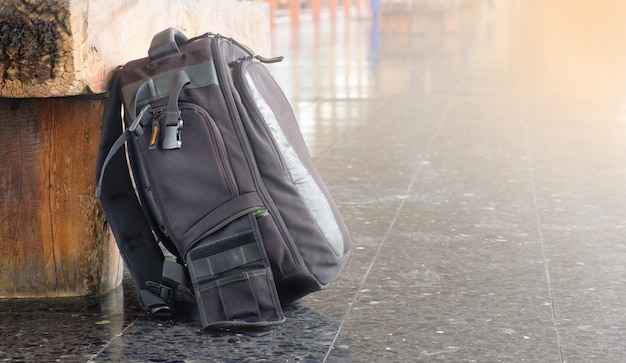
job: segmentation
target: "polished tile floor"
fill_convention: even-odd
[[[619,0],[414,0],[383,7],[376,21],[359,13],[314,21],[303,16],[298,26],[279,18],[274,28],[274,51],[287,59],[271,68],[292,102],[317,165],[335,196],[353,236],[353,258],[338,280],[327,290],[308,296],[287,310],[288,322],[264,335],[201,333],[197,323],[181,321],[163,323],[149,320],[136,307],[134,292],[126,279],[124,287],[99,298],[25,301],[0,300],[0,361],[73,362],[626,362],[626,2]]]

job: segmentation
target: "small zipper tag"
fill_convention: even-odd
[[[270,63],[276,63],[280,62],[284,60],[284,57],[282,56],[270,57],[269,58],[263,57],[259,55],[255,55],[254,58],[260,61],[260,62],[269,64]]]
[[[153,150],[156,149],[158,139],[159,131],[160,125],[159,127],[158,119],[154,118],[152,122],[152,133],[150,139],[149,150]]]
[[[250,56],[245,56],[237,59],[229,63],[229,67],[234,67],[243,62],[255,59],[262,63],[268,64],[281,62],[284,58],[283,56],[271,57],[269,58],[263,57],[259,55],[256,55],[252,57]]]

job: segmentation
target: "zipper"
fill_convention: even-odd
[[[149,145],[148,149],[153,150],[157,148],[157,144],[159,139],[160,127],[160,123],[161,115],[165,112],[165,108],[159,108],[152,111],[151,135],[149,141]]]
[[[208,112],[203,108],[195,104],[186,102],[180,102],[179,105],[182,114],[182,109],[189,109],[199,114],[208,126],[211,143],[216,154],[219,171],[223,178],[232,197],[235,197],[239,195],[239,191],[237,185],[235,176],[229,161],[226,147],[220,131],[217,125]],[[165,113],[165,107],[154,110],[153,117],[153,125],[158,124],[162,115]],[[152,135],[150,139],[150,149],[153,149],[152,144],[152,140],[158,139],[156,135]],[[158,130],[158,127],[153,126],[153,130]]]
[[[267,139],[269,139],[276,158],[279,162],[282,173],[286,176],[289,175],[288,169],[272,132],[266,122],[264,122],[264,118],[259,109],[256,105],[251,94],[246,86],[245,71],[246,73],[245,67],[251,60],[247,59],[236,63],[233,71],[235,86],[240,94],[245,108],[251,116],[252,120],[260,126],[265,134]]]
[[[249,165],[252,177],[262,201],[268,209],[270,214],[275,215],[274,220],[289,252],[294,262],[298,268],[305,266],[302,256],[296,251],[295,245],[291,237],[286,233],[287,229],[282,218],[276,218],[280,213],[273,213],[277,208],[262,181],[259,172],[251,165]],[[215,65],[218,79],[223,80],[228,80],[230,69],[225,67],[229,65],[222,57],[219,47],[219,41],[226,39],[216,35],[215,39],[211,44],[212,53],[215,60]],[[234,125],[235,130],[240,140],[245,140],[245,130],[242,130],[243,127],[240,120],[235,102],[232,96],[226,92],[222,91],[231,118],[236,121]],[[249,143],[240,141],[248,158],[253,154]],[[219,86],[222,87],[230,87],[227,81]],[[247,160],[248,164],[251,161]]]
[[[197,112],[207,121],[210,131],[211,140],[217,154],[219,163],[218,166],[225,180],[232,197],[235,197],[239,195],[239,191],[237,185],[235,176],[229,161],[226,147],[220,131],[216,123],[205,109],[192,103],[180,102],[180,108],[188,108]]]
[[[264,216],[269,215],[267,209],[260,207],[249,207],[227,218],[214,226],[210,229],[196,237],[194,242],[186,247],[183,256],[186,256],[189,251],[197,246],[200,241],[206,237],[210,235],[223,228],[233,221],[238,219],[251,213],[253,214],[255,218],[260,218]]]

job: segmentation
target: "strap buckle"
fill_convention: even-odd
[[[145,285],[148,291],[158,296],[166,302],[170,302],[173,295],[173,289],[167,286],[151,281],[146,281]]]
[[[180,149],[182,145],[181,135],[181,131],[183,127],[183,120],[178,115],[178,119],[174,125],[170,125],[166,124],[164,129],[164,133],[162,143],[162,149],[170,150],[175,149]]]

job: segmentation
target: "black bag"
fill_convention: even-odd
[[[207,34],[191,39],[170,27],[154,37],[147,57],[129,62],[114,75],[104,118],[97,170],[97,192],[122,256],[136,285],[141,306],[156,316],[169,317],[172,312],[197,308],[203,328],[260,327],[282,323],[285,319],[281,307],[324,287],[334,280],[349,259],[349,235],[336,206],[313,164],[288,101],[262,62],[278,61],[283,58],[265,59],[233,40],[219,35]]]

